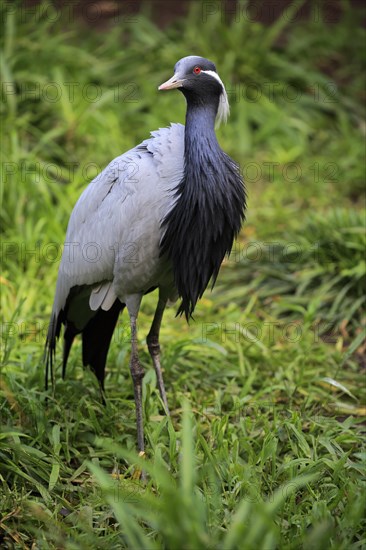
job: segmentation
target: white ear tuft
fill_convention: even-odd
[[[221,84],[222,88],[222,93],[220,94],[218,110],[216,119],[217,123],[217,128],[222,122],[226,122],[230,112],[230,108],[226,91],[225,87],[221,79],[218,74],[214,71],[208,70],[202,70],[202,73],[206,73],[214,78]]]
[[[225,124],[230,113],[230,108],[226,91],[225,87],[223,85],[223,90],[220,96],[219,103],[218,111],[216,121],[217,119],[217,126],[219,126],[223,120]]]

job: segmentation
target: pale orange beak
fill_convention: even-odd
[[[185,79],[180,79],[177,75],[173,75],[170,79],[162,84],[158,87],[158,90],[169,90],[181,87]]]

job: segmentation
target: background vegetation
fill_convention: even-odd
[[[149,4],[132,17],[120,17],[101,32],[45,4],[34,10],[8,3],[2,6],[1,63],[3,132],[1,142],[2,307],[0,481],[2,485],[0,546],[7,548],[190,548],[310,548],[365,549],[365,452],[363,441],[365,406],[365,371],[364,354],[365,213],[363,205],[365,116],[363,13],[346,2],[339,3],[339,22],[328,22],[318,1],[306,22],[296,17],[299,1],[268,27],[251,19],[243,2],[236,17],[226,17],[222,8],[204,14],[204,4],[194,1],[187,15],[162,30],[150,21]],[[217,133],[223,149],[240,163],[249,194],[248,219],[232,254],[223,267],[216,288],[201,301],[189,326],[170,309],[166,314],[161,337],[171,420],[163,415],[145,343],[156,297],[145,298],[139,325],[141,358],[146,370],[144,385],[147,449],[146,461],[137,458],[133,394],[129,371],[129,332],[125,316],[120,321],[108,356],[107,405],[102,407],[94,375],[82,370],[79,343],[72,349],[67,380],[59,381],[47,401],[43,386],[43,348],[66,226],[72,207],[87,183],[107,162],[146,138],[150,130],[184,119],[185,105],[178,93],[157,94],[157,86],[169,76],[177,59],[194,52],[215,60],[231,101],[231,118]],[[149,476],[146,484],[138,478],[142,463]],[[118,468],[120,476],[110,477],[111,469]]]

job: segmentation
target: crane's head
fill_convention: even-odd
[[[169,90],[177,88],[185,95],[188,101],[198,101],[204,104],[211,102],[218,102],[217,119],[219,123],[226,120],[229,114],[229,105],[226,91],[223,83],[217,72],[214,63],[202,57],[196,56],[190,56],[180,59],[176,64],[174,70],[174,75],[167,81],[159,86],[158,90]]]

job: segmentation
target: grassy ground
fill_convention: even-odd
[[[3,135],[1,139],[2,305],[0,479],[2,485],[0,546],[7,548],[114,548],[335,549],[365,548],[365,450],[364,446],[365,386],[364,340],[365,224],[363,199],[365,118],[363,30],[358,26],[362,14],[342,2],[340,23],[324,23],[318,2],[307,23],[296,20],[297,3],[270,27],[249,21],[244,3],[233,22],[223,21],[223,8],[204,12],[205,5],[195,2],[187,18],[162,31],[151,23],[147,13],[120,19],[106,32],[97,32],[48,8],[34,12],[8,4],[3,13],[1,70]],[[135,454],[136,433],[132,385],[129,373],[129,332],[126,317],[121,318],[108,356],[107,407],[102,406],[93,374],[82,371],[79,344],[72,350],[67,380],[58,382],[46,403],[42,357],[63,239],[71,208],[88,181],[114,157],[146,138],[150,130],[184,119],[184,101],[177,93],[157,94],[157,86],[170,75],[178,58],[195,52],[215,60],[233,106],[228,124],[217,132],[222,147],[240,163],[249,191],[248,220],[213,292],[206,292],[189,327],[169,309],[161,333],[164,372],[172,418],[164,418],[144,340],[153,311],[156,296],[145,297],[139,324],[141,358],[146,371],[144,386],[148,484],[135,475],[142,462]],[[122,479],[113,479],[109,473],[117,465]]]

